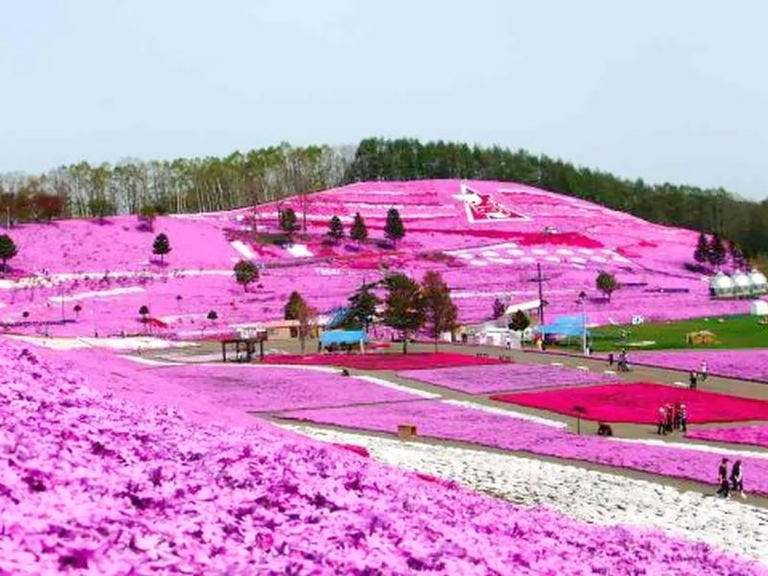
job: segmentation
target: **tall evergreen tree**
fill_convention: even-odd
[[[426,319],[426,313],[421,288],[417,282],[402,274],[396,274],[387,278],[385,282],[388,290],[385,302],[386,306],[383,316],[384,324],[399,331],[403,340],[403,354],[407,354],[407,346],[408,340],[412,334],[423,326]]]
[[[299,230],[300,226],[296,213],[292,208],[288,208],[280,212],[279,223],[281,230],[287,235],[290,242],[293,242],[293,235]]]
[[[506,310],[506,306],[503,301],[498,298],[496,298],[493,303],[492,314],[492,318],[495,320],[500,318],[504,315]]]
[[[343,323],[348,327],[357,329],[362,328],[367,331],[376,314],[376,307],[380,304],[380,300],[372,290],[371,285],[363,283],[358,289],[349,299],[349,306]]]
[[[336,242],[340,241],[344,237],[344,233],[343,224],[341,220],[338,216],[334,215],[330,220],[329,225],[328,236]]]
[[[749,267],[749,262],[740,248],[731,242],[729,245],[729,253],[731,259],[732,267],[737,270],[746,271]]]
[[[161,233],[156,236],[153,245],[153,253],[160,256],[161,263],[164,263],[164,256],[172,250],[168,237],[165,233]]]
[[[399,213],[398,210],[393,207],[388,210],[386,222],[384,231],[386,238],[396,245],[397,242],[405,236],[405,228]]]
[[[723,265],[726,259],[726,249],[722,240],[719,234],[713,234],[709,248],[709,263],[717,268]]]
[[[704,264],[709,262],[710,256],[710,245],[706,235],[703,231],[699,235],[696,248],[693,255],[695,261],[700,264]]]
[[[290,295],[284,309],[284,315],[286,320],[294,320],[298,321],[298,326],[297,335],[299,339],[302,354],[305,352],[306,340],[310,335],[312,330],[312,324],[317,314],[316,310],[308,305],[302,296],[298,291],[293,291]]]
[[[457,326],[458,311],[451,298],[449,287],[438,272],[428,270],[422,282],[422,296],[424,305],[426,325],[429,327],[429,331],[434,340],[435,352],[438,348],[438,340],[444,332],[453,332]]]
[[[306,303],[302,295],[297,291],[292,291],[286,304],[284,310],[284,318],[287,320],[298,320],[301,312],[302,307],[306,307]]]
[[[368,235],[367,227],[363,218],[358,211],[354,217],[353,223],[350,232],[350,238],[356,241],[360,244],[367,239]]]
[[[3,271],[8,271],[7,262],[18,254],[18,250],[15,244],[9,235],[5,234],[0,235],[0,261],[2,259]]]

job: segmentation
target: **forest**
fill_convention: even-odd
[[[648,184],[641,179],[629,180],[600,170],[577,166],[564,160],[496,146],[488,147],[441,141],[424,143],[415,139],[366,138],[355,149],[326,146],[296,147],[286,144],[218,157],[144,161],[132,160],[96,165],[83,162],[36,175],[16,173],[0,175],[0,215],[9,227],[18,222],[69,217],[102,217],[119,213],[169,213],[217,211],[272,201],[288,196],[309,193],[352,182],[371,180],[408,180],[444,178],[515,181],[592,201],[652,221],[716,234],[735,243],[750,257],[768,254],[768,200],[761,203],[741,199],[721,188],[709,189],[677,184]]]

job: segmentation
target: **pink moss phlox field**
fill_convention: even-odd
[[[139,406],[87,388],[78,375],[48,366],[30,351],[0,343],[0,540],[0,574],[20,575],[64,573],[101,574],[415,574],[630,574],[645,573],[765,575],[764,567],[721,553],[706,545],[630,528],[586,525],[545,509],[519,509],[510,504],[383,467],[372,460],[278,430],[266,424],[243,427],[195,423],[175,409],[159,406]]]
[[[412,379],[438,386],[442,386],[470,394],[482,394],[502,391],[603,383],[616,381],[616,377],[598,373],[592,373],[565,367],[552,366],[540,364],[523,364],[506,363],[497,365],[459,368],[446,368],[431,370],[405,371],[398,372],[398,376]]]
[[[168,327],[151,329],[156,333],[183,338],[223,334],[239,323],[280,319],[290,291],[297,290],[323,314],[345,305],[350,294],[373,272],[388,268],[420,278],[429,270],[439,270],[452,289],[462,324],[488,319],[495,298],[509,298],[516,304],[538,298],[536,285],[530,281],[539,263],[545,271],[550,317],[581,312],[576,298],[582,290],[589,295],[585,311],[591,323],[628,322],[636,315],[655,320],[749,312],[748,301],[712,301],[701,275],[687,270],[696,244],[696,232],[661,226],[581,200],[512,182],[425,181],[359,183],[306,196],[308,235],[291,247],[265,242],[262,235],[278,233],[276,203],[226,212],[157,217],[154,233],[167,233],[173,248],[165,265],[159,266],[151,252],[153,234],[139,230],[136,216],[110,216],[103,225],[87,220],[65,220],[47,224],[28,223],[11,233],[19,249],[11,276],[0,280],[1,319],[16,331],[36,333],[47,331],[57,336],[86,336],[142,332],[149,327],[138,322],[138,308],[151,303],[150,314]],[[368,221],[371,241],[361,246],[346,239],[332,246],[323,242],[330,218],[338,214],[347,229],[356,211]],[[378,244],[389,208],[400,210],[407,233],[395,250]],[[246,292],[233,281],[233,259],[250,258],[263,266],[260,279]],[[494,219],[470,217],[475,192],[525,218]],[[593,280],[601,269],[613,272],[623,287],[608,301],[598,293]],[[288,198],[281,204],[302,211],[301,198]],[[61,296],[68,323],[42,324],[62,319]],[[207,313],[216,310],[218,320],[208,321]],[[72,310],[76,303],[83,307],[77,316]]]
[[[733,422],[753,420],[768,420],[768,401],[739,397],[726,394],[641,382],[635,382],[542,391],[492,396],[493,400],[547,410],[565,415],[576,416],[575,406],[586,408],[581,418],[611,422],[624,422],[644,424],[655,424],[658,420],[659,408],[666,404],[685,403],[688,414],[688,423]]]
[[[768,449],[768,425],[752,425],[748,426],[706,429],[690,430],[687,432],[686,437],[694,439],[727,443],[744,444],[758,446]]]
[[[706,361],[709,374],[727,377],[741,378],[768,382],[768,349],[745,349],[741,350],[713,350],[638,352],[631,354],[634,362],[687,371],[700,369],[702,361]]]
[[[420,397],[408,393],[375,384],[369,381],[334,373],[323,372],[308,369],[264,366],[230,365],[189,365],[177,367],[164,367],[156,370],[158,376],[172,380],[187,389],[209,396],[213,403],[250,411],[274,411],[315,407],[335,406],[358,403],[414,400]]]
[[[328,365],[365,370],[425,370],[443,367],[456,367],[499,364],[502,360],[459,353],[439,352],[437,353],[411,353],[406,355],[395,353],[349,354],[309,355],[304,356],[284,355],[273,355],[265,356],[265,363],[308,365]]]
[[[281,415],[293,419],[360,429],[395,433],[399,424],[414,424],[420,436],[472,443],[508,450],[525,452],[635,470],[714,485],[717,479],[717,468],[722,455],[684,448],[637,444],[599,437],[594,434],[596,426],[581,425],[586,435],[576,435],[555,427],[516,418],[448,404],[441,402],[426,401],[291,412]],[[744,457],[743,461],[749,480],[745,485],[748,492],[768,495],[768,459]]]

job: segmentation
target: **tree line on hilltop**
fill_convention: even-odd
[[[219,157],[193,158],[168,161],[131,161],[93,166],[85,162],[59,168],[42,175],[10,174],[0,175],[0,216],[6,225],[31,220],[45,221],[61,217],[106,217],[116,213],[153,214],[225,210],[308,193],[348,183],[370,180],[410,180],[447,178],[516,181],[591,201],[658,223],[689,228],[731,240],[749,257],[768,253],[768,200],[760,203],[739,199],[721,188],[711,189],[669,184],[650,185],[640,179],[632,181],[601,171],[577,166],[562,160],[494,146],[486,147],[440,141],[423,143],[414,139],[391,139],[369,138],[361,141],[352,155],[349,150],[327,146],[293,147],[287,144]]]

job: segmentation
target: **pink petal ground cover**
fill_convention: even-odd
[[[744,398],[724,394],[641,382],[616,384],[493,396],[494,400],[546,410],[575,417],[574,405],[587,409],[582,417],[588,420],[611,422],[626,422],[644,424],[656,424],[660,407],[668,403],[682,402],[687,406],[689,423],[728,422],[755,420],[768,420],[768,401]]]
[[[768,448],[768,426],[763,425],[750,426],[689,430],[685,436],[694,439],[729,443],[753,445]]]
[[[43,322],[58,322],[63,317],[59,299],[64,295],[66,323],[46,326],[51,335],[89,336],[137,332],[143,328],[136,322],[139,306],[150,305],[151,314],[170,326],[163,332],[176,334],[220,332],[238,323],[281,318],[290,291],[299,290],[312,306],[324,313],[346,303],[348,297],[374,270],[397,269],[419,278],[428,270],[439,270],[451,287],[463,323],[488,319],[494,299],[513,293],[518,303],[537,299],[536,285],[530,281],[539,262],[543,267],[550,316],[580,313],[577,297],[583,289],[590,297],[586,310],[591,322],[627,322],[635,315],[656,319],[749,312],[748,301],[712,301],[700,276],[687,271],[698,235],[691,231],[655,225],[588,202],[515,183],[435,181],[360,183],[307,196],[308,233],[299,251],[262,242],[258,234],[277,232],[277,207],[274,203],[229,212],[156,218],[154,233],[139,231],[136,217],[110,216],[104,224],[80,220],[57,221],[52,224],[25,224],[10,231],[20,253],[11,261],[12,275],[0,280],[0,322],[25,333],[44,332]],[[322,244],[330,217],[338,214],[347,229],[356,211],[369,221],[372,242],[360,247],[346,240],[332,247]],[[395,251],[378,245],[387,211],[393,206],[400,210],[407,232]],[[259,283],[246,292],[233,281],[233,259],[251,258],[264,266]],[[608,303],[597,294],[593,280],[601,268],[614,272],[623,286]],[[471,216],[479,196],[526,218],[495,219]],[[173,249],[162,266],[155,262],[150,250],[155,233],[167,233]],[[284,200],[283,206],[302,210],[300,198]],[[216,310],[219,320],[210,322],[205,319],[209,310]],[[83,307],[76,319],[72,309],[77,302]],[[547,227],[558,229],[556,234],[542,234]]]
[[[722,455],[698,450],[632,443],[590,435],[575,435],[561,429],[521,419],[433,401],[390,404],[289,412],[280,416],[297,420],[348,427],[358,429],[395,433],[399,424],[416,424],[418,436],[478,444],[501,449],[524,452],[634,470],[715,485],[717,478],[717,468]],[[760,458],[741,458],[745,468],[745,486],[748,492],[768,495],[768,460]]]
[[[411,353],[407,354],[389,353],[357,354],[337,354],[294,356],[290,355],[273,355],[265,356],[265,363],[309,365],[330,365],[365,370],[420,370],[444,367],[456,367],[500,364],[500,360],[487,357],[481,357],[457,353],[440,352],[436,353]]]
[[[631,357],[634,362],[688,371],[693,370],[698,370],[702,361],[707,361],[709,374],[728,377],[750,379],[768,382],[768,349],[746,349],[742,350],[706,350],[684,351],[634,352]]]
[[[250,411],[274,411],[312,407],[324,407],[363,403],[415,400],[421,397],[353,377],[346,377],[338,373],[329,373],[300,368],[232,366],[223,365],[201,366],[190,365],[179,367],[157,368],[155,373],[165,379],[171,379],[186,389],[209,396],[215,404]]]
[[[603,374],[586,372],[570,368],[536,364],[521,364],[506,363],[488,366],[409,371],[398,372],[399,376],[416,380],[438,386],[442,386],[470,394],[482,394],[501,391],[602,383],[616,381],[615,377]]]
[[[544,509],[523,509],[460,489],[420,480],[415,475],[389,469],[365,458],[256,423],[249,427],[194,423],[172,407],[140,406],[87,388],[78,375],[44,364],[34,353],[0,344],[0,575],[49,574],[58,572],[94,574],[410,574],[415,572],[457,574],[632,574],[645,573],[766,575],[766,568],[716,551],[705,545],[629,528],[586,525]]]

